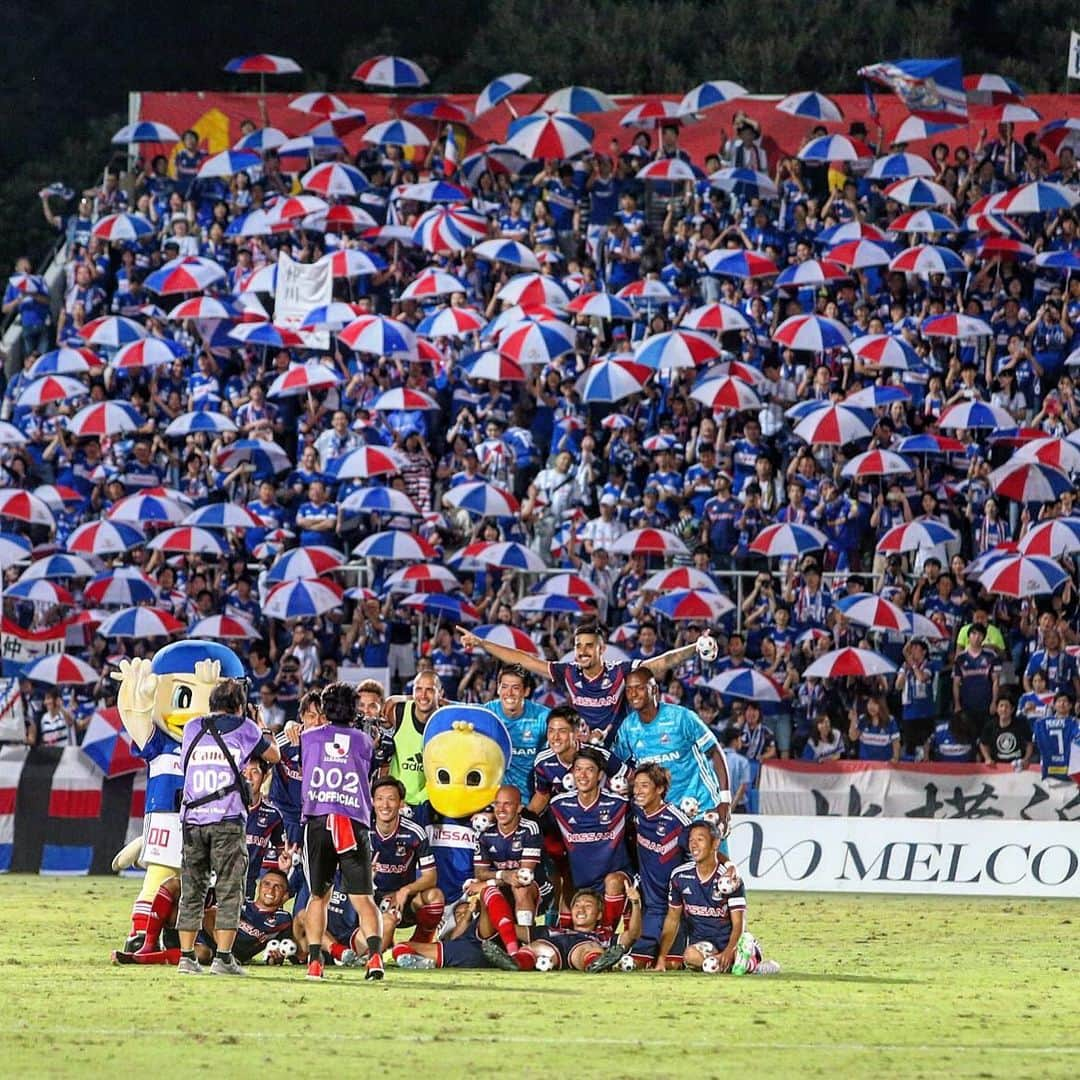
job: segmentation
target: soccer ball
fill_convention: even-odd
[[[717,881],[717,890],[724,896],[730,896],[739,888],[741,881],[737,868],[734,863],[729,863],[718,876]]]
[[[527,886],[533,883],[534,879],[534,874],[531,868],[524,867],[517,870],[517,881],[520,886]]]
[[[715,946],[710,942],[704,941],[699,943],[695,943],[694,947],[705,956],[712,956],[716,951]]]
[[[629,954],[622,957],[618,962],[617,966],[620,971],[627,972],[632,972],[636,970],[636,965],[633,956]]]
[[[692,796],[687,796],[680,800],[679,807],[681,812],[693,821],[696,819],[700,811],[700,807],[697,799]]]
[[[535,971],[540,972],[549,972],[553,970],[554,966],[554,961],[551,955],[545,951],[538,954],[535,959]]]
[[[720,821],[719,815],[714,809],[706,812],[702,815],[702,819],[712,825],[719,825]]]
[[[720,970],[720,962],[718,957],[714,955],[708,955],[703,960],[701,969],[703,973],[710,974],[717,974]]]
[[[470,823],[475,832],[481,833],[492,827],[494,823],[494,819],[492,814],[486,811],[481,811],[471,816]]]
[[[705,633],[698,637],[695,644],[697,655],[706,663],[714,661],[718,655],[718,646],[716,640],[709,634]]]
[[[272,939],[266,943],[264,962],[269,965],[280,964],[283,958],[280,950],[282,942],[277,939]]]
[[[609,789],[612,793],[620,795],[625,795],[628,789],[628,784],[625,775],[619,774],[609,779],[608,784]]]
[[[385,896],[380,902],[379,906],[380,910],[383,914],[387,914],[395,910],[394,904],[392,896]]]
[[[292,853],[292,865],[295,867],[299,866],[302,862],[302,856],[299,850]]]
[[[290,959],[296,955],[298,948],[296,942],[291,939],[282,939],[279,943],[278,951],[284,959]]]

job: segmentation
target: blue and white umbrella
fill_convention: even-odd
[[[774,181],[765,174],[746,167],[725,167],[714,172],[708,176],[711,186],[746,199],[758,197],[767,200],[778,199],[779,191]]]
[[[181,414],[168,424],[164,433],[168,438],[184,438],[188,435],[197,433],[218,434],[237,431],[235,423],[229,418],[220,413],[207,410],[198,410]]]
[[[351,79],[368,85],[396,89],[420,88],[428,84],[429,80],[425,72],[417,63],[404,57],[389,55],[377,55],[361,62],[351,75]]]
[[[573,158],[590,150],[594,132],[590,126],[576,116],[566,112],[538,113],[530,114],[512,122],[508,130],[506,145],[528,158],[537,159],[555,158],[560,159]]]
[[[828,122],[835,122],[843,120],[843,113],[839,105],[826,95],[813,91],[791,93],[774,106],[777,110],[793,116]]]
[[[971,401],[954,404],[943,411],[938,421],[938,427],[945,429],[963,430],[976,429],[1001,429],[1015,427],[1015,420],[1004,408],[983,401]]]
[[[363,539],[353,552],[354,557],[380,559],[395,561],[434,561],[438,556],[436,550],[420,536],[398,530],[388,530],[373,534]]]
[[[33,363],[28,373],[32,380],[48,375],[79,375],[86,374],[93,367],[102,365],[101,358],[88,349],[62,346],[42,355]]]
[[[679,106],[679,113],[684,116],[702,112],[708,109],[747,95],[748,91],[739,84],[726,80],[712,80],[698,85],[684,95]]]
[[[215,463],[220,470],[228,472],[236,468],[241,463],[251,463],[256,467],[256,471],[267,471],[277,474],[292,467],[292,463],[285,451],[272,441],[259,439],[240,439],[224,448],[217,456]]]
[[[326,545],[309,545],[285,552],[276,559],[267,573],[266,580],[270,585],[294,580],[319,578],[340,568],[345,562],[344,554]]]
[[[362,141],[372,145],[385,146],[389,145],[402,147],[411,146],[425,147],[430,144],[430,140],[419,127],[405,120],[391,120],[371,126],[362,137]]]
[[[97,606],[113,606],[134,607],[141,604],[151,604],[158,598],[156,583],[141,571],[134,567],[119,567],[97,575],[85,586],[83,593],[84,600]]]
[[[241,529],[266,528],[268,523],[246,507],[232,502],[217,502],[201,507],[186,515],[182,520],[182,524],[211,529]]]
[[[390,201],[406,200],[423,203],[445,203],[456,204],[467,203],[472,195],[467,189],[446,180],[436,179],[428,181],[399,185],[393,191]]]
[[[558,89],[547,96],[540,107],[539,112],[556,113],[566,113],[576,115],[614,111],[617,107],[616,103],[606,94],[594,88],[577,85],[572,85]]]
[[[470,514],[480,517],[513,517],[519,512],[520,506],[517,500],[510,492],[484,481],[479,481],[460,484],[450,488],[444,496],[443,501],[448,505],[465,510]]]
[[[188,509],[179,502],[164,496],[136,493],[120,499],[106,512],[107,520],[123,522],[134,525],[143,525],[149,523],[179,524],[187,515]]]
[[[240,172],[262,167],[262,157],[254,151],[230,149],[218,153],[206,159],[200,166],[197,174],[201,180],[216,177],[228,177]]]
[[[97,629],[97,633],[106,638],[128,638],[137,639],[166,637],[185,629],[184,623],[167,612],[147,606],[132,606],[119,611],[103,621]]]
[[[352,492],[339,503],[340,508],[347,513],[378,514],[382,516],[398,516],[421,517],[422,513],[406,493],[397,489],[379,486],[381,487],[364,487]]]
[[[159,143],[170,144],[179,141],[180,136],[169,125],[149,120],[140,120],[123,126],[112,137],[111,142],[115,145],[126,145],[134,143]]]
[[[9,566],[29,560],[31,556],[31,545],[28,539],[18,534],[6,532],[0,532],[0,568],[5,569]],[[54,576],[58,577],[81,576],[85,575],[65,574],[51,574],[41,573],[36,576],[49,577]],[[74,558],[69,556],[53,556],[52,558],[69,559]],[[38,562],[48,562],[47,558]],[[28,571],[24,572],[23,577],[30,571],[28,567]],[[80,563],[86,564],[81,560],[75,559]]]
[[[522,270],[540,271],[540,264],[534,252],[528,247],[520,242],[508,239],[494,239],[477,244],[473,250],[476,257],[494,262],[501,262]]]
[[[287,141],[288,137],[283,131],[273,127],[264,127],[250,132],[243,136],[234,144],[233,149],[239,151],[248,151],[260,153],[277,148]]]
[[[927,208],[945,206],[954,206],[955,197],[943,186],[931,180],[920,177],[915,177],[896,181],[888,185],[883,192],[884,196],[909,207],[922,207]]]
[[[514,93],[520,90],[532,80],[532,76],[521,73],[509,73],[497,77],[487,84],[477,97],[474,113],[477,117],[490,110]]]
[[[798,151],[797,156],[800,160],[811,162],[856,162],[873,158],[873,151],[864,143],[845,135],[827,135],[810,140]]]
[[[631,361],[600,360],[590,365],[576,382],[576,388],[584,403],[612,403],[640,393],[645,383],[655,372],[651,367]]]
[[[868,179],[884,179],[895,180],[913,177],[933,178],[937,173],[929,161],[920,155],[905,152],[892,154],[877,158],[872,163],[867,175]]]
[[[512,610],[517,613],[546,614],[580,614],[586,610],[585,605],[582,601],[573,597],[550,594],[536,594],[525,597],[513,604]]]
[[[340,586],[322,579],[299,579],[280,583],[268,593],[263,609],[264,616],[283,620],[313,618],[330,611],[341,608],[343,603],[343,591]]]
[[[781,686],[768,676],[753,668],[736,668],[721,673],[708,680],[704,685],[726,700],[740,699],[777,704],[783,700],[784,692]]]

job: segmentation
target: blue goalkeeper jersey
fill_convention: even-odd
[[[629,762],[636,768],[648,762],[658,763],[671,772],[671,786],[665,798],[678,806],[684,798],[692,797],[702,809],[714,809],[720,802],[720,786],[710,758],[711,751],[719,749],[718,741],[696,714],[687,708],[662,702],[653,721],[646,723],[637,711],[631,712],[624,720],[616,736],[613,748],[617,756]]]
[[[546,743],[546,726],[549,709],[531,701],[526,701],[521,715],[515,718],[507,718],[500,700],[496,699],[483,705],[503,722],[510,736],[512,751],[506,769],[503,782],[518,788],[522,795],[522,801],[526,803],[533,793],[532,780],[532,769],[538,750]]]

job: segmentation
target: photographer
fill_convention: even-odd
[[[248,785],[239,769],[254,756],[274,765],[280,758],[279,750],[254,721],[244,715],[247,689],[240,680],[223,680],[210,694],[211,715],[190,720],[185,726],[181,751],[184,779],[181,819],[183,826],[183,855],[180,899],[177,926],[182,951],[177,970],[183,974],[200,974],[204,970],[194,955],[195,940],[203,921],[204,900],[212,874],[216,874],[217,914],[214,934],[217,952],[210,969],[211,974],[244,974],[231,952],[244,896],[248,861],[244,822],[251,799]]]

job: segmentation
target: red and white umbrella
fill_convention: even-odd
[[[475,635],[485,641],[522,651],[541,659],[543,655],[539,647],[525,631],[506,624],[479,625],[471,630]]]
[[[981,401],[959,402],[944,410],[937,423],[940,428],[961,430],[972,429],[1007,429],[1015,427],[1015,421],[1011,414],[1002,407]]]
[[[216,262],[196,256],[188,256],[168,261],[161,269],[149,275],[146,279],[146,287],[159,295],[165,295],[188,292],[200,292],[226,278],[226,271]]]
[[[438,553],[430,543],[421,537],[401,530],[387,530],[370,535],[361,541],[352,554],[357,558],[385,559],[395,561],[430,561],[438,558]]]
[[[112,348],[118,348],[123,345],[149,336],[148,330],[141,324],[130,318],[122,316],[104,316],[87,322],[79,331],[79,336],[89,345]]]
[[[141,532],[130,525],[118,522],[106,521],[90,522],[75,529],[68,537],[66,547],[67,552],[101,556],[124,553],[137,546],[143,545],[145,541]]]
[[[418,219],[414,228],[414,240],[425,250],[436,254],[462,251],[486,236],[488,232],[487,218],[467,207],[440,205],[426,212]]]
[[[126,370],[169,366],[177,359],[187,354],[175,344],[159,338],[150,337],[124,345],[109,361],[110,366],[119,370]]]
[[[401,452],[388,448],[373,446],[364,446],[350,452],[343,457],[335,475],[339,480],[354,479],[364,479],[380,475],[386,475],[399,472],[408,464],[408,460]]]
[[[408,592],[424,591],[423,585],[438,584],[445,592],[460,588],[460,583],[457,577],[445,567],[438,564],[426,564],[422,563],[397,570],[386,579],[386,585],[388,589],[402,588]]]
[[[361,317],[342,330],[338,336],[339,341],[354,351],[387,358],[416,359],[416,339],[414,331],[406,324],[387,316],[371,315]]]
[[[464,307],[446,307],[424,320],[417,329],[418,334],[428,338],[447,337],[463,337],[479,331],[485,326],[487,321],[481,313],[475,309]]]
[[[637,362],[655,370],[693,368],[721,358],[723,351],[715,338],[699,331],[677,329],[651,335],[636,345],[634,351]]]
[[[910,625],[907,615],[900,607],[885,598],[868,593],[858,593],[843,598],[837,605],[838,610],[852,623],[873,629],[900,632],[909,632]]]
[[[897,668],[881,655],[870,650],[849,647],[828,652],[809,665],[803,673],[804,678],[812,677],[826,679],[846,677],[865,677],[894,674]]]
[[[326,199],[354,197],[369,189],[370,185],[363,173],[355,167],[342,162],[326,162],[316,166],[305,173],[300,180],[302,188]]]
[[[23,668],[22,677],[51,686],[72,685],[91,685],[98,682],[100,677],[98,672],[83,660],[65,653],[59,653],[41,657]]]
[[[857,410],[841,405],[831,405],[813,411],[797,424],[793,431],[795,435],[812,445],[824,445],[841,446],[851,442],[871,437],[871,430],[864,415]]]
[[[374,275],[386,267],[378,257],[355,249],[347,248],[322,256],[316,265],[329,265],[332,276],[336,279],[350,279],[361,276]],[[354,311],[350,321],[355,320],[361,312]]]
[[[568,159],[589,151],[594,133],[593,128],[569,112],[555,111],[530,114],[512,122],[508,131],[505,145],[527,157],[536,160],[552,158],[559,159]]]
[[[167,530],[152,539],[147,545],[150,549],[176,553],[200,554],[220,556],[227,553],[226,546],[217,534],[204,528],[188,526],[178,526]]]
[[[1049,520],[1035,526],[1021,538],[1017,546],[1021,554],[1031,556],[1043,556],[1054,559],[1080,552],[1080,517],[1069,517]]]
[[[20,407],[37,407],[64,401],[69,401],[87,396],[89,392],[88,387],[77,379],[69,376],[57,375],[47,375],[33,381],[20,392],[16,402]]]
[[[97,632],[107,638],[145,638],[166,637],[183,630],[186,626],[183,622],[164,610],[143,606],[135,606],[122,609],[104,620],[98,628]]]
[[[762,402],[751,386],[739,379],[732,377],[722,377],[704,380],[692,391],[691,397],[714,410],[748,411],[762,409]]]
[[[924,244],[908,248],[889,261],[889,269],[894,272],[910,273],[926,278],[933,274],[965,273],[967,268],[962,258],[950,249],[939,245]]]
[[[460,369],[472,379],[480,379],[495,382],[527,382],[529,376],[517,362],[492,350],[485,350],[459,365]]]
[[[643,181],[678,182],[696,181],[697,175],[690,164],[677,158],[661,158],[647,164],[636,173],[636,179]]]
[[[192,638],[216,640],[258,640],[261,636],[260,632],[246,620],[231,616],[211,616],[195,621],[187,630],[187,637]]]
[[[571,298],[561,284],[553,278],[539,273],[517,274],[504,284],[495,294],[496,298],[506,304],[519,304],[524,306],[551,305],[558,307],[565,306]]]
[[[879,476],[909,474],[914,471],[911,465],[900,455],[886,450],[870,450],[856,456],[841,469],[842,476],[851,477]]]
[[[761,530],[750,544],[750,551],[770,558],[795,557],[810,551],[822,549],[828,544],[828,538],[819,530],[807,525],[785,523],[768,526]]]
[[[421,391],[409,388],[399,387],[385,391],[378,396],[370,407],[376,411],[438,411],[441,407],[437,401],[429,395]]]
[[[882,535],[876,546],[876,551],[880,553],[904,553],[923,548],[929,548],[958,541],[959,537],[953,529],[938,522],[919,520],[895,526]]]
[[[672,569],[658,571],[649,577],[641,586],[643,591],[667,592],[682,590],[709,591],[718,592],[716,584],[708,574],[693,567],[677,567]]]
[[[304,618],[311,618],[342,607],[343,591],[340,586],[322,579],[297,579],[277,585],[268,594],[262,611],[267,617],[285,620]]]
[[[639,528],[627,532],[611,546],[612,553],[626,555],[643,554],[680,555],[686,556],[690,554],[686,546],[678,536],[667,530],[651,528]]]
[[[267,397],[280,397],[303,396],[312,391],[318,391],[342,383],[342,376],[335,370],[317,361],[310,361],[305,363],[293,365],[274,379],[267,392]]]
[[[521,510],[519,503],[510,492],[487,482],[480,481],[461,484],[453,487],[444,495],[444,503],[454,507],[463,509],[471,514],[481,517],[513,517]]]
[[[523,544],[511,541],[499,541],[491,542],[479,541],[467,545],[456,553],[449,561],[450,564],[467,564],[471,561],[486,566],[535,572],[547,570],[547,566],[539,556]]]
[[[401,296],[402,300],[431,298],[448,295],[456,292],[466,293],[466,286],[459,278],[445,271],[430,267],[422,271],[402,292]]]
[[[651,607],[673,621],[717,621],[734,609],[735,605],[726,597],[714,591],[680,590],[660,596],[652,603]]]
[[[772,339],[792,349],[820,353],[849,344],[853,338],[850,330],[840,321],[817,315],[798,315],[785,320],[772,335]]]
[[[374,217],[363,208],[347,204],[334,204],[320,217],[326,232],[366,230],[379,227]]]
[[[1052,594],[1068,580],[1066,572],[1052,559],[1038,556],[1008,555],[990,563],[979,576],[978,581],[989,594],[1016,598]]]
[[[535,591],[539,593],[551,595],[568,596],[583,600],[590,601],[600,599],[601,591],[579,575],[571,573],[561,573],[545,579]]]
[[[55,529],[56,523],[53,513],[42,499],[32,493],[18,489],[0,489],[0,516],[22,521],[28,524],[43,525],[51,529]]]
[[[995,494],[1025,503],[1033,502],[1043,503],[1056,501],[1062,493],[1072,489],[1072,483],[1064,472],[1038,462],[1014,460],[993,471],[988,479]]]
[[[736,698],[762,702],[779,703],[785,698],[784,688],[773,679],[762,672],[750,667],[740,667],[724,671],[705,682],[706,687],[725,698]]]
[[[935,336],[959,340],[994,336],[994,331],[988,323],[981,319],[966,315],[953,313],[936,316],[924,320],[921,329],[923,335],[929,337]]]
[[[71,419],[68,426],[70,433],[77,437],[99,436],[104,437],[137,430],[144,421],[128,406],[112,402],[99,402],[80,409]]]
[[[556,359],[574,351],[576,344],[576,331],[566,323],[555,320],[525,321],[507,326],[499,335],[498,352],[520,365],[549,364]]]

